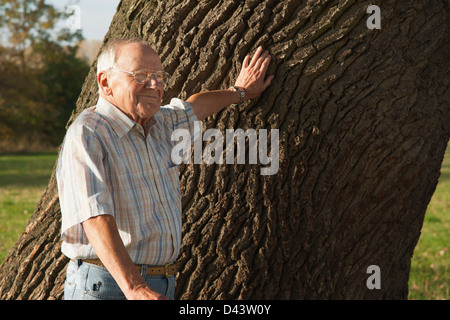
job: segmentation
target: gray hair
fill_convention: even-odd
[[[116,63],[118,58],[117,53],[121,46],[129,44],[138,43],[147,46],[149,45],[140,38],[132,38],[130,39],[117,39],[111,41],[103,47],[99,56],[97,60],[97,77],[101,71],[105,71],[116,66]]]

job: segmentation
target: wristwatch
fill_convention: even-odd
[[[242,91],[238,89],[234,86],[232,86],[231,89],[232,89],[240,94],[240,99],[239,103],[235,104],[232,104],[232,106],[237,106],[239,104],[243,103],[245,99],[245,91],[242,90]]]

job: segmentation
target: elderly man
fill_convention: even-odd
[[[70,258],[65,285],[64,299],[173,299],[175,286],[176,262],[181,242],[181,199],[177,168],[171,161],[172,142],[170,138],[173,131],[178,128],[192,129],[194,121],[204,119],[230,105],[259,96],[270,84],[273,76],[265,76],[270,60],[268,52],[258,48],[253,57],[245,56],[242,69],[233,87],[229,89],[204,92],[193,95],[186,102],[173,98],[168,106],[161,106],[166,76],[157,53],[145,43],[137,39],[113,41],[103,49],[98,59],[97,76],[100,97],[96,105],[83,111],[69,128],[60,153],[57,168],[57,177],[62,216],[62,252]]]

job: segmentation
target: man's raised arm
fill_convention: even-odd
[[[194,113],[199,120],[204,120],[209,116],[218,112],[227,106],[258,97],[270,84],[273,78],[272,74],[266,78],[266,74],[271,58],[267,50],[264,53],[262,47],[259,47],[253,56],[251,60],[249,54],[245,57],[242,68],[233,88],[222,90],[207,91],[192,95],[187,100],[192,106]]]

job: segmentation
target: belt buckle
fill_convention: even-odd
[[[167,263],[165,266],[164,264],[165,277],[167,278],[171,277],[169,274],[169,266]]]

